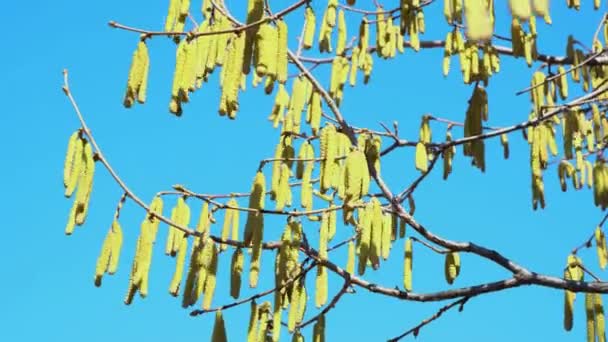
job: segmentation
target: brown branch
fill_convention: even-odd
[[[396,342],[405,337],[412,334],[417,337],[421,328],[427,325],[433,321],[441,317],[442,314],[451,309],[459,305],[459,311],[463,310],[464,306],[471,297],[465,297],[442,307],[435,314],[424,320],[419,324],[400,335],[395,337],[388,340],[388,342]]]

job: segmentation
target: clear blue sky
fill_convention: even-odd
[[[149,201],[154,193],[179,182],[201,192],[220,193],[248,190],[259,159],[271,156],[279,135],[266,120],[274,97],[263,96],[261,89],[249,89],[241,98],[241,109],[235,122],[217,116],[219,94],[216,76],[185,106],[183,118],[177,119],[167,112],[175,46],[166,37],[150,40],[151,65],[148,103],[127,111],[121,106],[130,60],[138,35],[109,28],[109,20],[155,30],[162,29],[168,1],[12,1],[5,5],[0,17],[5,29],[0,63],[0,99],[2,103],[0,121],[3,247],[0,251],[2,278],[0,282],[0,340],[33,341],[119,341],[137,338],[152,341],[210,338],[213,315],[191,318],[167,292],[174,261],[161,253],[167,227],[162,227],[151,273],[150,296],[128,307],[123,304],[131,259],[143,211],[127,202],[121,222],[126,236],[118,274],[104,279],[103,288],[92,286],[95,261],[121,191],[100,166],[96,177],[90,212],[86,225],[69,238],[62,234],[71,202],[63,198],[61,175],[67,138],[79,125],[61,89],[61,69],[70,69],[73,91],[102,149],[121,176],[143,198]],[[531,208],[529,151],[519,132],[510,136],[512,157],[505,162],[498,139],[487,141],[487,172],[481,175],[459,151],[450,181],[442,182],[440,168],[416,191],[417,219],[433,231],[449,239],[475,242],[498,250],[535,271],[560,276],[568,251],[589,235],[603,214],[593,206],[591,190],[562,193],[554,170],[546,171],[545,179],[548,208],[534,213]],[[427,112],[462,122],[470,87],[463,84],[455,66],[446,80],[441,75],[441,50],[425,51],[416,54],[410,50],[395,60],[375,61],[371,84],[346,89],[342,111],[352,124],[380,129],[379,122],[399,121],[403,138],[417,139],[420,115]],[[504,341],[521,340],[560,341],[585,339],[583,299],[577,299],[574,330],[567,334],[562,327],[563,293],[552,289],[520,288],[472,299],[461,313],[451,312],[421,331],[422,341]],[[327,340],[381,340],[401,333],[436,311],[442,303],[418,304],[372,295],[359,288],[357,296],[347,295],[327,319]],[[490,81],[490,125],[497,126],[521,122],[528,117],[529,98],[513,94],[528,85],[532,72],[522,60],[502,59],[501,72]],[[564,0],[554,2],[552,28],[539,21],[539,52],[563,55],[568,33],[589,45],[601,13],[592,11],[592,1],[584,1],[580,14],[565,8]],[[415,244],[414,289],[420,293],[449,288],[443,277],[443,259]],[[411,149],[400,149],[387,157],[381,169],[390,186],[400,189],[417,176]],[[473,256],[462,255],[462,272],[454,288],[508,277],[504,271]],[[379,271],[366,273],[366,278],[389,286],[402,285],[402,241],[398,241],[390,259]],[[243,340],[250,308],[246,305],[225,312],[229,337],[234,341]],[[426,9],[428,31],[423,39],[443,39],[447,28],[441,13],[441,0]],[[216,304],[228,301],[226,256],[221,257]],[[509,35],[509,18],[501,1],[497,20],[498,34]],[[276,219],[267,224],[267,237],[278,237],[284,223]],[[598,271],[595,251],[590,249],[581,255],[592,270]],[[237,15],[243,14],[244,1],[227,1]],[[330,297],[342,281],[330,275]],[[443,138],[445,126],[433,125],[435,139]],[[326,82],[329,68],[323,66],[315,71]],[[290,43],[294,42],[300,26],[292,25]],[[313,237],[318,225],[311,222],[305,226]],[[345,251],[336,252],[337,263],[345,263]],[[351,229],[341,228],[336,239],[350,235]],[[267,289],[272,280],[266,275],[259,288]],[[288,22],[299,22],[303,11],[297,11]],[[277,10],[287,1],[270,1]],[[266,257],[264,270],[271,271],[271,259]],[[356,31],[356,18],[349,27],[351,36]],[[198,218],[199,203],[193,205],[194,218]],[[571,85],[573,96],[580,92],[577,86]],[[390,8],[396,1],[382,1]],[[310,294],[314,277],[309,277]],[[359,1],[368,7],[372,1]]]

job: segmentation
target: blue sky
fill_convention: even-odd
[[[169,39],[158,37],[150,41],[151,64],[148,103],[126,111],[121,105],[130,60],[138,35],[109,28],[108,20],[160,31],[169,1],[140,0],[91,2],[60,0],[9,3],[0,15],[5,27],[4,48],[0,55],[1,81],[0,147],[4,166],[0,170],[3,198],[3,247],[0,252],[4,277],[0,284],[0,340],[118,341],[136,338],[152,341],[193,338],[206,340],[211,333],[214,315],[191,318],[167,292],[175,261],[161,254],[167,227],[161,228],[151,273],[150,296],[127,307],[123,303],[131,260],[143,212],[128,201],[120,218],[126,236],[118,274],[105,278],[102,288],[92,286],[95,261],[122,191],[99,166],[87,225],[68,238],[62,233],[71,202],[63,198],[61,174],[68,136],[79,126],[75,114],[61,91],[61,69],[69,68],[72,89],[101,148],[118,173],[139,196],[149,201],[155,192],[180,182],[199,192],[220,193],[247,191],[260,159],[272,156],[279,135],[266,120],[274,99],[251,87],[243,94],[237,120],[230,121],[217,115],[219,92],[216,75],[195,94],[179,120],[167,111],[174,58],[174,46]],[[603,214],[593,206],[591,190],[561,192],[554,169],[545,173],[547,209],[532,212],[528,147],[519,132],[510,136],[512,158],[504,161],[498,139],[487,141],[487,170],[484,175],[469,165],[459,149],[450,181],[442,181],[440,168],[416,191],[417,219],[436,233],[453,240],[470,241],[492,248],[537,272],[560,276],[568,251],[588,237]],[[421,115],[427,113],[463,122],[470,87],[462,83],[455,60],[448,79],[441,76],[441,50],[414,52],[410,50],[393,61],[375,60],[371,84],[347,89],[341,110],[352,124],[380,129],[379,122],[399,121],[402,138],[416,139]],[[577,299],[573,332],[565,333],[562,327],[563,293],[529,286],[471,299],[462,313],[451,312],[421,331],[422,341],[494,341],[533,340],[560,341],[585,339],[583,300]],[[442,304],[409,303],[369,294],[359,288],[356,295],[347,295],[327,318],[328,340],[381,340],[401,333],[436,311]],[[523,60],[501,59],[501,71],[489,85],[490,125],[499,126],[522,122],[528,117],[529,98],[513,94],[528,85],[533,69],[527,69]],[[565,9],[564,1],[557,1],[552,10],[552,28],[539,21],[539,52],[563,55],[567,34],[572,34],[588,45],[602,13],[593,11],[591,1],[584,1],[580,13]],[[443,277],[443,258],[415,244],[414,291],[429,292],[449,288]],[[394,189],[401,189],[417,176],[412,149],[398,149],[383,161],[382,175]],[[504,271],[474,256],[462,255],[462,272],[454,288],[508,277]],[[366,278],[390,287],[402,284],[402,241],[397,241],[390,260],[375,272],[366,272]],[[232,341],[243,340],[250,307],[246,305],[225,312],[228,334]],[[446,29],[439,1],[426,9],[427,32],[423,39],[443,39]],[[228,301],[228,256],[221,256],[216,305]],[[510,20],[505,5],[497,10],[497,32],[508,36]],[[294,46],[302,11],[296,11],[288,21],[291,29],[290,42]],[[268,238],[277,238],[285,222],[270,219],[266,229]],[[594,249],[581,253],[586,266],[599,273]],[[241,18],[245,8],[242,1],[226,1]],[[432,124],[435,139],[442,139],[446,126]],[[330,275],[330,295],[340,287],[342,280]],[[329,69],[325,66],[314,70],[326,84]],[[267,289],[273,280],[264,272],[259,289]],[[350,235],[351,228],[340,228],[335,241]],[[355,34],[359,16],[349,21],[350,36]],[[346,250],[336,252],[336,263],[345,264]],[[189,200],[196,220],[201,204]],[[304,224],[313,238],[318,224]],[[269,254],[263,261],[268,272],[272,261]],[[571,84],[571,95],[580,94],[579,86]],[[284,7],[284,1],[271,1],[275,9]],[[311,294],[314,277],[307,278]],[[371,1],[358,1],[369,7]]]

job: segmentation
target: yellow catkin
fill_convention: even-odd
[[[381,254],[382,232],[382,226],[383,222],[382,215],[381,203],[376,197],[372,197],[370,202],[371,206],[370,212],[368,213],[371,217],[371,232],[370,249],[370,253],[369,258],[371,262],[373,268],[376,269],[379,267],[379,259]]]
[[[269,23],[260,24],[256,37],[256,48],[255,52],[256,54],[254,59],[256,62],[256,72],[258,76],[276,76],[277,49],[278,35],[277,29]]]
[[[264,176],[262,172],[258,171],[255,176],[251,191],[248,207],[254,209],[264,209],[265,203],[266,184]],[[245,245],[249,245],[252,240],[254,231],[258,230],[263,224],[263,215],[260,213],[252,212],[248,212],[247,219],[245,226],[244,241]]]
[[[203,309],[207,310],[211,308],[212,301],[215,290],[216,284],[216,277],[218,265],[218,251],[214,243],[209,243],[211,246],[211,250],[212,254],[208,269],[207,275],[205,280],[204,287]]]
[[[297,298],[298,304],[297,317],[296,321],[299,323],[303,321],[307,306],[308,298],[307,291],[306,289],[304,280],[302,280],[302,281],[298,283],[300,296]]]
[[[245,243],[247,244],[252,243],[252,254],[250,266],[250,271],[249,284],[252,289],[257,286],[261,262],[262,246],[264,222],[262,213],[249,212],[245,230]],[[258,171],[254,180],[254,184],[252,188],[249,207],[255,209],[264,209],[265,181],[262,171]]]
[[[595,322],[594,301],[594,294],[590,293],[585,293],[585,306],[586,320],[586,324],[587,342],[595,342],[596,340]]]
[[[257,341],[256,337],[258,336],[256,334],[257,330],[256,330],[258,323],[258,307],[256,301],[251,301],[250,310],[250,317],[248,326],[247,339],[248,342],[255,342]]]
[[[381,254],[383,259],[387,261],[390,253],[392,236],[393,220],[393,216],[385,212],[382,216],[382,233]]]
[[[240,293],[241,283],[242,283],[241,278],[244,262],[244,256],[242,250],[238,247],[234,252],[231,263],[230,293],[231,297],[235,299],[239,297]]]
[[[180,5],[180,0],[170,0],[169,5],[168,14],[166,18],[165,25],[165,32],[169,32],[173,30],[176,21],[179,13]]]
[[[221,236],[222,240],[226,240],[230,238],[231,228],[234,213],[237,211],[229,208],[225,210],[224,221],[222,228],[222,231]],[[229,247],[225,244],[221,244],[221,246],[220,247],[222,251],[226,249]],[[227,205],[231,206],[233,199],[235,203],[236,202],[233,198]]]
[[[108,274],[113,274],[117,271],[118,265],[120,258],[120,254],[122,246],[123,238],[122,228],[117,220],[114,220],[111,227],[111,231],[113,236],[112,240],[110,257],[107,269]]]
[[[341,8],[338,13],[338,37],[336,47],[336,55],[343,55],[343,54],[345,50],[347,37],[347,30],[345,16],[344,12]]]
[[[242,66],[242,70],[244,74],[249,74],[254,48],[255,37],[257,33],[258,27],[256,27],[250,30],[246,30],[245,34],[244,47],[244,58]],[[264,12],[264,0],[248,0],[246,23],[249,24],[261,20],[263,16]]]
[[[125,97],[123,103],[125,107],[129,108],[134,104],[136,100],[140,103],[144,103],[146,98],[146,94],[149,66],[149,54],[145,40],[142,39],[138,44],[136,50],[133,55],[127,83],[127,87]]]
[[[290,305],[288,311],[288,321],[287,326],[290,333],[294,332],[298,317],[299,298],[301,289],[300,281],[296,281],[292,286],[291,295],[291,300]]]
[[[349,241],[348,246],[348,254],[347,258],[346,271],[351,274],[354,274],[355,260],[355,245],[353,241]]]
[[[91,193],[92,192],[95,168],[95,162],[91,144],[87,142],[85,142],[83,147],[80,176],[78,180],[75,203],[76,207],[74,220],[75,224],[79,226],[84,224],[88,211]]]
[[[101,283],[103,275],[107,270],[110,261],[113,242],[114,236],[112,229],[110,229],[107,234],[104,240],[100,254],[97,260],[95,272],[94,282],[97,287],[101,286]]]
[[[332,185],[334,162],[336,155],[336,149],[335,149],[337,141],[336,136],[336,128],[333,124],[329,123],[324,126],[321,132],[320,144],[321,170],[320,180],[321,184],[320,188],[322,193],[325,193]]]
[[[325,317],[323,313],[321,316],[319,316],[313,328],[313,342],[325,342]]]
[[[308,109],[310,113],[310,124],[313,135],[317,135],[320,127],[320,123],[322,114],[322,104],[320,95],[317,91],[313,91],[310,97],[309,106],[308,104]]]
[[[211,223],[210,219],[209,206],[208,202],[203,202],[200,215],[198,225],[197,223],[196,231],[202,235],[205,238],[209,236],[210,225]],[[179,218],[180,220],[181,222],[181,218]]]
[[[400,238],[404,238],[406,234],[406,226],[407,228],[406,222],[404,219],[400,218],[399,223],[399,236]]]
[[[428,157],[426,147],[423,142],[418,142],[416,146],[415,157],[415,167],[421,172],[427,172],[428,168]]]
[[[606,342],[605,329],[605,318],[604,311],[601,294],[596,293],[593,294],[594,300],[594,309],[595,315],[594,319],[595,323],[595,332],[599,342]]]
[[[175,297],[179,294],[179,290],[183,274],[185,259],[187,251],[188,240],[185,236],[180,239],[180,246],[177,252],[176,264],[176,268],[172,279],[169,288],[169,293]],[[179,232],[178,234],[184,234]]]
[[[328,275],[327,271],[324,266],[319,265],[317,268],[315,292],[315,304],[317,308],[321,307],[327,302],[328,290]],[[329,224],[329,217],[328,213],[323,213],[321,223],[319,235],[319,259],[327,259],[327,243]]]
[[[467,37],[472,40],[477,41],[485,41],[491,39],[493,32],[493,27],[487,6],[486,5],[484,0],[468,0],[464,2],[464,7],[467,31]]]
[[[277,81],[284,84],[287,80],[288,66],[288,28],[286,23],[282,20],[278,20],[277,22],[278,40],[276,70],[277,68]]]
[[[305,342],[303,335],[299,332],[301,331],[295,331],[297,332],[293,333],[291,342]]]
[[[215,320],[213,329],[211,341],[214,342],[226,342],[228,341],[226,333],[225,323],[223,317],[222,311],[218,310],[217,312],[216,310]]]
[[[309,49],[312,47],[314,38],[316,23],[316,17],[313,8],[308,5],[305,10],[305,25],[304,30],[303,41],[302,45],[304,49]]]
[[[80,132],[76,131],[70,136],[64,164],[64,172],[63,179],[66,197],[71,197],[76,187],[80,174],[80,170],[82,166],[82,157],[83,141],[80,137]]]
[[[231,230],[231,239],[234,240],[239,240],[239,235],[240,215],[240,211],[233,208],[233,212],[231,220],[232,225]],[[238,202],[234,199],[228,202],[228,206],[229,205],[234,208],[238,208]]]
[[[406,291],[412,291],[412,273],[413,255],[412,242],[411,238],[406,240],[405,249],[404,272],[404,280],[403,285]]]
[[[459,274],[460,270],[460,257],[458,252],[450,252],[446,254],[444,269],[445,277],[448,284],[452,284],[456,278]]]
[[[274,305],[272,323],[272,336],[271,340],[274,342],[278,342],[280,337],[281,329],[282,308],[281,301],[282,296],[280,291],[275,291],[274,301]]]
[[[139,290],[141,298],[146,298],[148,291],[148,277],[152,254],[152,249],[154,242],[156,233],[155,222],[147,216],[145,217],[141,225],[140,234],[136,246],[135,257],[133,261],[129,283],[129,286],[125,300],[125,304],[131,304],[135,293]],[[155,199],[152,204],[156,206],[152,208],[158,208],[158,201]],[[162,211],[161,207],[158,213]]]
[[[364,208],[359,208],[358,212],[358,216],[357,227],[360,231],[358,239],[358,274],[362,275],[364,274],[369,260],[372,231],[371,222],[372,218],[371,211],[372,205],[370,201]]]
[[[312,210],[312,188],[311,179],[314,166],[313,160],[305,162],[302,179],[301,194],[301,206],[306,210]],[[306,146],[306,159],[314,159],[314,150],[312,146],[307,141]]]
[[[595,235],[596,248],[598,256],[599,264],[602,269],[604,269],[608,263],[608,253],[606,245],[606,239],[603,231],[599,225],[595,231],[594,235]]]

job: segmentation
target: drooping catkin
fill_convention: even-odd
[[[84,224],[88,211],[91,193],[92,192],[95,169],[95,160],[91,145],[88,141],[83,141],[84,144],[81,157],[82,158],[79,178],[76,191],[74,223],[78,226],[80,226]]]
[[[169,292],[172,296],[177,297],[179,293],[180,284],[182,279],[184,266],[186,253],[187,253],[188,241],[187,236],[186,238],[181,231],[177,233],[176,238],[178,235],[180,236],[179,241],[180,245],[177,251],[176,266],[174,274],[169,287]]]
[[[604,311],[601,294],[597,293],[593,294],[594,300],[594,311],[595,315],[594,319],[595,323],[595,332],[599,342],[606,342],[605,325],[605,316]]]
[[[300,291],[301,289],[300,281],[296,281],[291,287],[291,294],[290,292],[291,298],[290,304],[288,311],[288,321],[287,326],[290,333],[294,332],[298,317],[298,311]]]
[[[460,257],[458,252],[450,252],[446,254],[444,267],[444,271],[446,280],[448,284],[452,284],[453,282],[459,274],[460,270]]]
[[[245,31],[244,52],[243,56],[242,71],[245,74],[249,74],[254,48],[254,44],[256,35],[257,35],[258,28],[257,26],[252,29]],[[247,13],[246,24],[251,24],[258,21],[262,19],[264,12],[264,0],[248,0]]]
[[[222,311],[218,310],[217,312],[216,310],[215,320],[213,329],[211,341],[214,342],[226,342],[228,341],[226,333],[225,323],[223,317]]]
[[[320,180],[321,184],[320,188],[322,193],[325,193],[328,189],[332,187],[333,174],[334,170],[334,160],[336,156],[336,145],[337,141],[336,136],[336,128],[333,124],[329,123],[325,125],[321,131],[320,145],[321,171]]]
[[[585,293],[585,306],[586,320],[586,324],[587,342],[595,342],[596,340],[595,322],[594,301],[594,294],[590,293]]]
[[[412,241],[409,237],[406,241],[405,250],[404,273],[404,287],[406,291],[412,291],[412,272],[413,258],[413,254]]]
[[[392,245],[391,242],[393,240],[393,215],[389,213],[384,213],[382,216],[382,230],[381,255],[384,260],[388,260],[388,259]]]
[[[244,263],[244,256],[241,248],[237,248],[234,252],[231,262],[231,267],[230,290],[230,294],[234,299],[238,299],[240,292],[242,280],[242,274]]]
[[[308,50],[312,47],[313,43],[316,25],[316,17],[313,8],[308,5],[305,10],[305,25],[303,38],[302,43],[303,48]]]
[[[265,203],[266,184],[263,172],[259,171],[255,175],[251,190],[251,193],[248,207],[250,208],[259,210],[264,209]],[[248,212],[246,224],[245,223],[244,241],[245,245],[249,245],[251,243],[253,236],[253,232],[258,229],[261,224],[263,224],[263,217],[262,213]]]
[[[336,55],[343,55],[345,50],[347,37],[347,29],[345,16],[344,11],[343,9],[340,9],[338,13],[338,37],[336,47]]]
[[[273,314],[272,325],[272,336],[271,340],[274,342],[278,342],[280,337],[282,322],[281,323],[282,313],[282,308],[281,301],[282,295],[280,291],[275,291],[274,302]]]
[[[184,197],[179,197],[176,204],[172,210],[171,215],[171,221],[176,224],[182,226],[188,226],[190,219],[190,208],[186,203]],[[165,254],[175,256],[180,248],[181,244],[181,239],[183,238],[183,234],[180,230],[175,227],[171,226],[168,230],[168,236],[165,250]]]
[[[104,240],[100,254],[97,260],[95,276],[95,286],[101,286],[102,277],[104,273],[113,274],[116,272],[123,240],[122,230],[117,220],[114,220]]]
[[[248,327],[247,338],[247,342],[255,342],[257,341],[257,337],[256,332],[257,334],[258,316],[258,307],[256,301],[254,300],[255,301],[251,301],[250,310],[250,317]]]
[[[256,62],[256,72],[259,77],[268,76],[274,77],[276,74],[278,35],[277,29],[268,22],[260,25],[257,33],[255,42],[256,46],[254,61]]]
[[[372,197],[370,201],[371,207],[369,214],[371,217],[371,229],[370,250],[369,257],[372,267],[376,270],[379,266],[379,259],[381,254],[382,232],[382,210],[380,201],[376,197]]]
[[[146,96],[149,68],[149,53],[144,39],[141,39],[138,44],[136,50],[133,55],[127,83],[127,87],[125,97],[123,102],[124,106],[128,108],[132,106],[136,101],[143,104],[146,100]]]
[[[608,252],[606,244],[606,238],[602,229],[599,225],[594,232],[596,247],[600,268],[604,269],[608,263]]]
[[[284,20],[278,20],[277,23],[278,38],[276,70],[277,80],[278,82],[283,84],[286,83],[288,75],[288,29],[287,25]]]
[[[323,313],[317,320],[313,328],[313,342],[325,342],[325,316]]]
[[[371,246],[372,230],[372,203],[370,202],[363,208],[358,208],[358,217],[357,228],[359,229],[360,233],[358,241],[358,249],[359,253],[358,264],[358,275],[364,275],[369,259]]]
[[[328,290],[328,275],[327,271],[324,266],[317,266],[317,271],[315,285],[315,304],[317,308],[321,307],[327,302]],[[328,213],[323,213],[322,216],[320,229],[319,234],[319,258],[323,260],[327,258],[327,240],[329,231],[329,217]]]
[[[252,254],[250,266],[250,272],[249,285],[253,288],[257,286],[261,260],[263,232],[264,225],[263,214],[260,212],[249,212],[245,229],[245,235],[244,240],[246,245],[252,243]],[[264,209],[265,183],[264,175],[261,171],[257,171],[251,193],[249,207],[258,210]]]
[[[83,139],[81,139],[79,129],[70,136],[64,164],[64,170],[63,179],[65,191],[65,197],[71,197],[77,185],[82,164]]]
[[[218,251],[216,247],[214,242],[209,241],[208,244],[210,245],[211,255],[211,259],[208,266],[207,273],[205,280],[204,286],[203,309],[206,310],[210,309],[216,285],[216,278],[218,266]]]
[[[347,258],[346,271],[351,274],[354,274],[355,260],[355,245],[353,241],[351,239],[348,244],[348,252]]]

